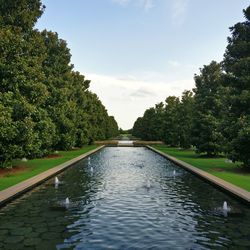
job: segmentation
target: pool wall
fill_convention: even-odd
[[[247,191],[230,183],[210,174],[191,165],[187,163],[177,159],[150,146],[145,146],[149,149],[157,153],[171,161],[181,167],[201,178],[222,190],[225,191],[236,198],[237,198],[245,203],[250,206],[250,192]]]
[[[17,184],[6,189],[2,191],[0,191],[0,207],[4,206],[9,202],[27,192],[37,186],[41,184],[47,180],[65,170],[73,165],[79,161],[95,153],[100,150],[106,146],[101,146],[97,148],[88,152],[68,161],[50,169],[24,181]]]
[[[25,193],[49,179],[70,167],[79,161],[97,152],[106,146],[104,145],[86,153],[66,162],[44,172],[38,175],[24,181],[2,191],[0,191],[0,207],[5,206],[9,202]],[[148,145],[146,147],[151,150],[183,168],[199,177],[220,189],[226,192],[250,206],[250,192],[243,189],[212,175],[191,165],[175,158],[152,147]]]

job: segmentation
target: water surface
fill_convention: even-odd
[[[83,160],[57,177],[64,183],[55,188],[53,178],[0,210],[0,249],[132,249],[250,249],[250,209],[239,202],[177,166],[155,153],[145,148],[134,148],[105,148],[88,159]],[[222,207],[224,200],[232,207],[241,212],[237,215],[221,216],[214,212],[216,208]],[[58,203],[64,201],[68,196],[72,204],[67,209],[59,209]]]

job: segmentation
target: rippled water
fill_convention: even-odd
[[[235,200],[146,148],[106,148],[90,157],[90,162],[88,166],[88,159],[83,160],[57,177],[64,183],[55,188],[54,180],[50,180],[0,210],[0,249],[141,249],[250,249],[250,209]],[[231,207],[241,212],[226,217],[216,214],[215,209],[222,206],[225,199]],[[64,201],[68,196],[72,204],[67,209],[60,209],[59,203]]]

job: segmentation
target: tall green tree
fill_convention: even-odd
[[[8,158],[39,156],[47,153],[52,144],[51,139],[53,135],[54,126],[43,107],[46,101],[48,94],[47,88],[43,83],[45,77],[42,71],[42,62],[45,57],[45,47],[41,38],[40,33],[32,29],[28,33],[24,31],[22,27],[12,26],[8,24],[8,26],[0,26],[0,85],[1,91],[0,102],[11,112],[8,116],[11,122],[10,126],[16,129],[15,135],[9,143],[15,145],[19,149],[8,153],[7,150],[9,147],[1,137],[0,140],[3,144],[4,151],[0,152],[1,155],[5,155]],[[45,132],[49,129],[50,133]],[[0,128],[4,130],[5,127]]]
[[[221,96],[223,95],[222,80],[222,74],[221,65],[213,60],[209,65],[207,65],[200,69],[200,75],[195,75],[195,81],[196,87],[194,90],[195,95],[194,98],[194,109],[195,111],[193,119],[192,138],[193,144],[196,148],[197,153],[205,153],[210,156],[216,155],[223,150],[224,139],[220,130],[220,126],[222,114],[222,110],[223,104]]]
[[[75,125],[75,122],[77,118],[77,103],[73,97],[72,88],[80,82],[72,72],[73,67],[70,62],[71,57],[70,50],[68,49],[66,41],[59,38],[57,33],[44,30],[41,34],[44,40],[44,43],[46,47],[46,57],[43,62],[43,71],[46,77],[44,82],[49,92],[49,97],[46,102],[46,108],[52,121],[56,126],[56,132],[54,146],[56,148],[67,150],[76,145],[76,139],[77,129]]]
[[[107,119],[107,123],[106,127],[107,125],[106,134],[106,138],[109,139],[118,135],[119,134],[118,129],[118,125],[114,117],[112,116],[108,116]]]
[[[138,117],[136,121],[134,123],[132,130],[132,135],[139,138],[142,138],[144,126],[143,123],[143,117]]]
[[[144,114],[143,119],[144,126],[143,135],[143,139],[146,140],[156,140],[157,134],[157,116],[155,108],[152,107],[152,108],[147,109]]]
[[[7,27],[5,26],[19,27],[23,30],[25,31],[32,30],[34,26],[34,25],[38,19],[42,14],[45,7],[42,4],[40,0],[0,0],[0,26],[2,26]]]
[[[177,117],[178,123],[179,143],[180,147],[185,148],[190,148],[192,144],[192,137],[191,135],[193,123],[193,115],[195,111],[194,108],[194,99],[193,92],[191,91],[183,91],[181,101],[177,111],[178,119]]]
[[[49,153],[56,149],[69,149],[92,142],[96,139],[105,139],[118,133],[118,127],[114,117],[110,117],[105,108],[97,96],[88,90],[90,81],[78,72],[73,71],[73,66],[71,62],[71,54],[66,42],[58,37],[57,33],[45,30],[40,32],[33,28],[44,9],[40,0],[18,0],[6,1],[0,0],[0,166],[7,166],[12,158],[30,157],[40,157]]]
[[[88,120],[88,116],[85,110],[86,109],[87,101],[87,97],[85,92],[86,92],[89,86],[90,82],[90,81],[85,79],[85,77],[78,72],[73,71],[71,75],[70,94],[70,99],[75,101],[76,105],[76,111],[75,109],[76,114],[75,116],[74,125],[76,128],[76,139],[75,143],[77,147],[81,147],[85,144],[89,143],[89,136],[88,125],[89,127]]]
[[[143,117],[137,119],[133,126],[132,133],[135,136],[140,138],[144,140],[161,140],[163,131],[164,108],[164,105],[161,101],[161,103],[155,105],[155,107],[150,108],[145,111]]]
[[[165,102],[166,102],[165,108],[164,117],[163,139],[165,143],[171,146],[179,146],[180,140],[179,128],[178,119],[178,110],[180,103],[180,101],[178,97],[172,96],[168,96],[170,97],[167,97]]]
[[[223,65],[223,69],[225,70],[224,85],[229,92],[228,99],[228,111],[225,117],[225,135],[228,140],[227,152],[233,161],[241,161],[246,166],[250,167],[250,93],[250,6],[243,11],[246,20],[244,22],[240,22],[231,27],[230,30],[232,34],[228,39],[228,45],[224,56]]]
[[[159,103],[155,105],[154,123],[154,129],[153,131],[155,135],[153,138],[153,140],[156,140],[161,141],[163,138],[164,120],[164,114],[165,110],[164,103],[162,102]]]

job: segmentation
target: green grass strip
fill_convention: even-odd
[[[245,171],[239,167],[239,164],[235,163],[229,163],[226,158],[222,157],[210,158],[203,155],[198,155],[192,150],[187,150],[176,148],[167,147],[166,145],[154,145],[153,147],[176,158],[192,165],[222,179],[242,188],[250,192],[250,172]]]
[[[88,145],[78,150],[64,151],[59,151],[58,154],[62,157],[54,158],[44,158],[28,160],[27,162],[22,162],[21,160],[17,160],[13,161],[13,165],[16,166],[22,166],[27,167],[25,171],[26,172],[15,173],[7,175],[9,176],[0,177],[0,191],[21,182],[25,180],[41,173],[47,170],[63,163],[77,157],[94,149],[98,147],[99,146],[93,145]]]

